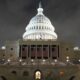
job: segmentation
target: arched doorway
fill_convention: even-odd
[[[42,72],[40,70],[36,70],[34,74],[34,79],[37,80],[41,80],[42,78]]]
[[[71,80],[75,80],[76,76],[72,76],[68,79]]]
[[[7,80],[4,76],[0,76],[0,80]]]

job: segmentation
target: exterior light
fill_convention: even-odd
[[[32,58],[31,62],[35,61],[33,60]]]
[[[45,64],[45,61],[47,60],[43,59],[42,62],[42,64]]]
[[[64,72],[62,71],[60,71],[60,76],[63,76],[64,74]]]
[[[69,62],[71,60],[67,59],[66,62]]]
[[[22,62],[22,59],[20,59],[19,62]]]
[[[9,62],[12,60],[8,59],[8,63]]]
[[[4,50],[7,48],[4,46],[2,46],[1,49]]]
[[[9,65],[11,60],[10,59],[6,60],[8,61],[8,65]]]
[[[43,63],[44,62],[47,60],[43,59]]]
[[[78,61],[80,62],[80,58]]]
[[[54,62],[57,62],[57,59],[55,59]]]
[[[66,59],[69,59],[69,56],[67,56]]]
[[[22,65],[22,59],[20,59],[19,62],[20,62],[19,65]]]
[[[80,48],[76,46],[75,48],[74,46],[74,51],[80,50],[78,49]]]

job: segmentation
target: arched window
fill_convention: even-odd
[[[18,73],[15,71],[10,72],[15,75]]]
[[[28,71],[24,71],[23,74],[23,76],[29,76],[29,72]]]
[[[38,80],[39,79],[40,80],[41,78],[41,72],[40,71],[36,71],[35,74],[35,79]]]

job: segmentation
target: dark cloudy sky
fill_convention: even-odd
[[[54,26],[55,26],[56,32],[58,35],[58,39],[60,40],[64,40],[74,42],[74,43],[76,46],[80,46],[80,0],[42,0],[42,5],[44,9],[44,13],[51,21]],[[4,45],[5,41],[8,40],[15,40],[22,39],[22,35],[25,31],[25,28],[26,26],[29,22],[32,17],[36,15],[37,11],[36,10],[38,6],[38,4],[40,0],[0,0],[0,46]]]

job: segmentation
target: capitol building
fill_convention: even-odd
[[[26,27],[22,37],[22,40],[12,41],[6,41],[5,46],[3,46],[0,50],[0,80],[79,80],[80,78],[80,50],[79,48],[74,46],[75,45],[69,42],[61,41],[58,40],[58,35],[54,26],[51,22],[50,19],[43,14],[43,9],[41,3],[39,3],[39,8],[37,10],[37,14],[31,19],[29,23]]]

